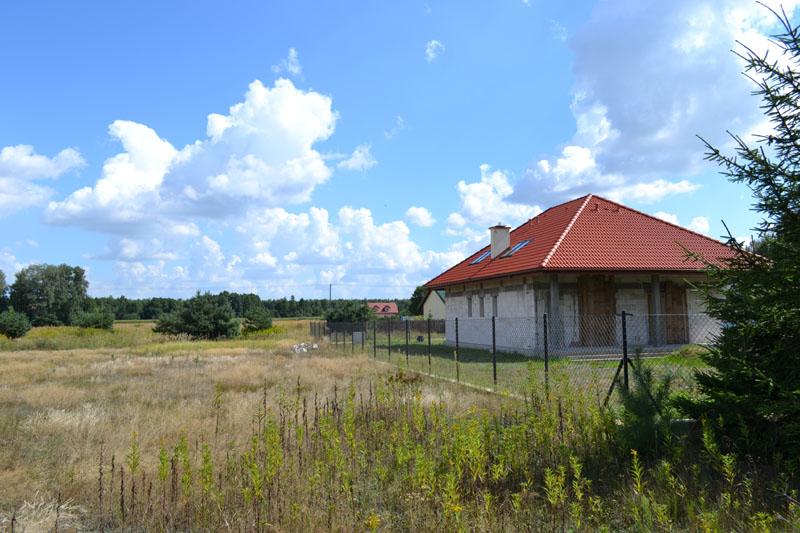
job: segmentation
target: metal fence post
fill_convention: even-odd
[[[373,352],[374,358],[377,358],[377,321],[373,321]]]
[[[408,368],[409,364],[409,320],[405,320],[405,347],[406,365]]]
[[[387,343],[388,359],[390,362],[391,358],[391,328],[392,320],[389,316],[389,318],[387,318],[387,334],[388,338]]]
[[[496,327],[495,318],[493,315],[491,320],[492,330],[492,355],[493,377],[493,381],[495,388],[497,385],[497,374],[496,339]]]
[[[431,320],[429,317],[427,320],[427,330],[428,352],[428,359],[429,373],[431,373]]]
[[[547,313],[543,313],[543,333],[544,355],[544,367],[545,387],[546,397],[549,401],[549,354],[548,331],[548,322]]]
[[[365,320],[362,324],[361,333],[361,349],[363,353],[365,350],[365,340],[367,329],[367,323]]]
[[[351,323],[350,331],[351,343],[351,353],[354,353],[355,349],[355,342],[354,335],[355,323]]]
[[[628,363],[629,365],[628,350],[627,335],[626,316],[627,314],[624,310],[621,312],[622,326],[623,359],[624,369],[623,367],[624,375],[624,386],[627,392],[629,390],[629,378]]]
[[[459,336],[458,319],[456,316],[455,321],[455,338],[456,342],[454,355],[455,359],[456,373],[457,382],[460,381],[459,358]]]

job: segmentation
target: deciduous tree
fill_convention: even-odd
[[[70,324],[83,309],[87,295],[88,283],[85,277],[85,271],[80,267],[75,267],[64,264],[58,265],[41,264],[28,266],[17,273],[10,292],[10,300],[14,309],[26,315],[34,326]]]

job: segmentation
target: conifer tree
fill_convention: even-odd
[[[722,323],[722,331],[705,359],[712,370],[698,372],[697,379],[702,398],[683,402],[684,409],[714,425],[729,448],[750,455],[772,458],[777,454],[795,461],[800,457],[800,33],[784,13],[776,13],[783,30],[771,39],[780,52],[779,57],[757,52],[741,43],[737,54],[745,63],[745,75],[756,85],[753,94],[762,98],[761,108],[772,126],[772,131],[749,142],[734,134],[735,153],[728,155],[707,143],[707,160],[718,163],[729,180],[748,185],[754,198],[753,207],[763,218],[755,230],[758,241],[770,243],[767,256],[752,253],[730,236],[729,242],[736,252],[734,258],[716,266],[705,258],[709,276],[705,291],[709,313]]]

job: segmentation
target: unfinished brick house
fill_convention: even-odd
[[[455,341],[455,317],[460,321],[459,341],[465,347],[486,347],[492,342],[484,322],[475,319],[496,317],[498,350],[535,353],[542,342],[541,319],[547,313],[550,321],[551,346],[573,349],[618,345],[621,341],[620,312],[631,314],[628,331],[629,342],[635,346],[663,347],[708,342],[719,326],[704,316],[704,303],[691,284],[704,279],[703,264],[686,259],[687,249],[717,263],[732,256],[733,250],[719,241],[592,194],[550,208],[514,229],[501,225],[490,228],[491,243],[425,284],[428,289],[446,291],[447,341]]]

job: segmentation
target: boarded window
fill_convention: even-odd
[[[479,299],[479,313],[480,318],[484,318],[485,314],[484,309],[484,298],[482,295]]]
[[[615,342],[615,327],[616,289],[613,278],[600,275],[585,275],[578,278],[579,309],[580,313],[580,343],[584,346],[612,346]]]
[[[675,283],[668,281],[664,283],[664,306],[666,313],[665,321],[666,337],[667,344],[682,344],[688,342],[688,328],[686,312],[687,307],[686,296],[686,288]]]
[[[473,316],[472,303],[472,297],[467,297],[467,317],[470,318]]]

